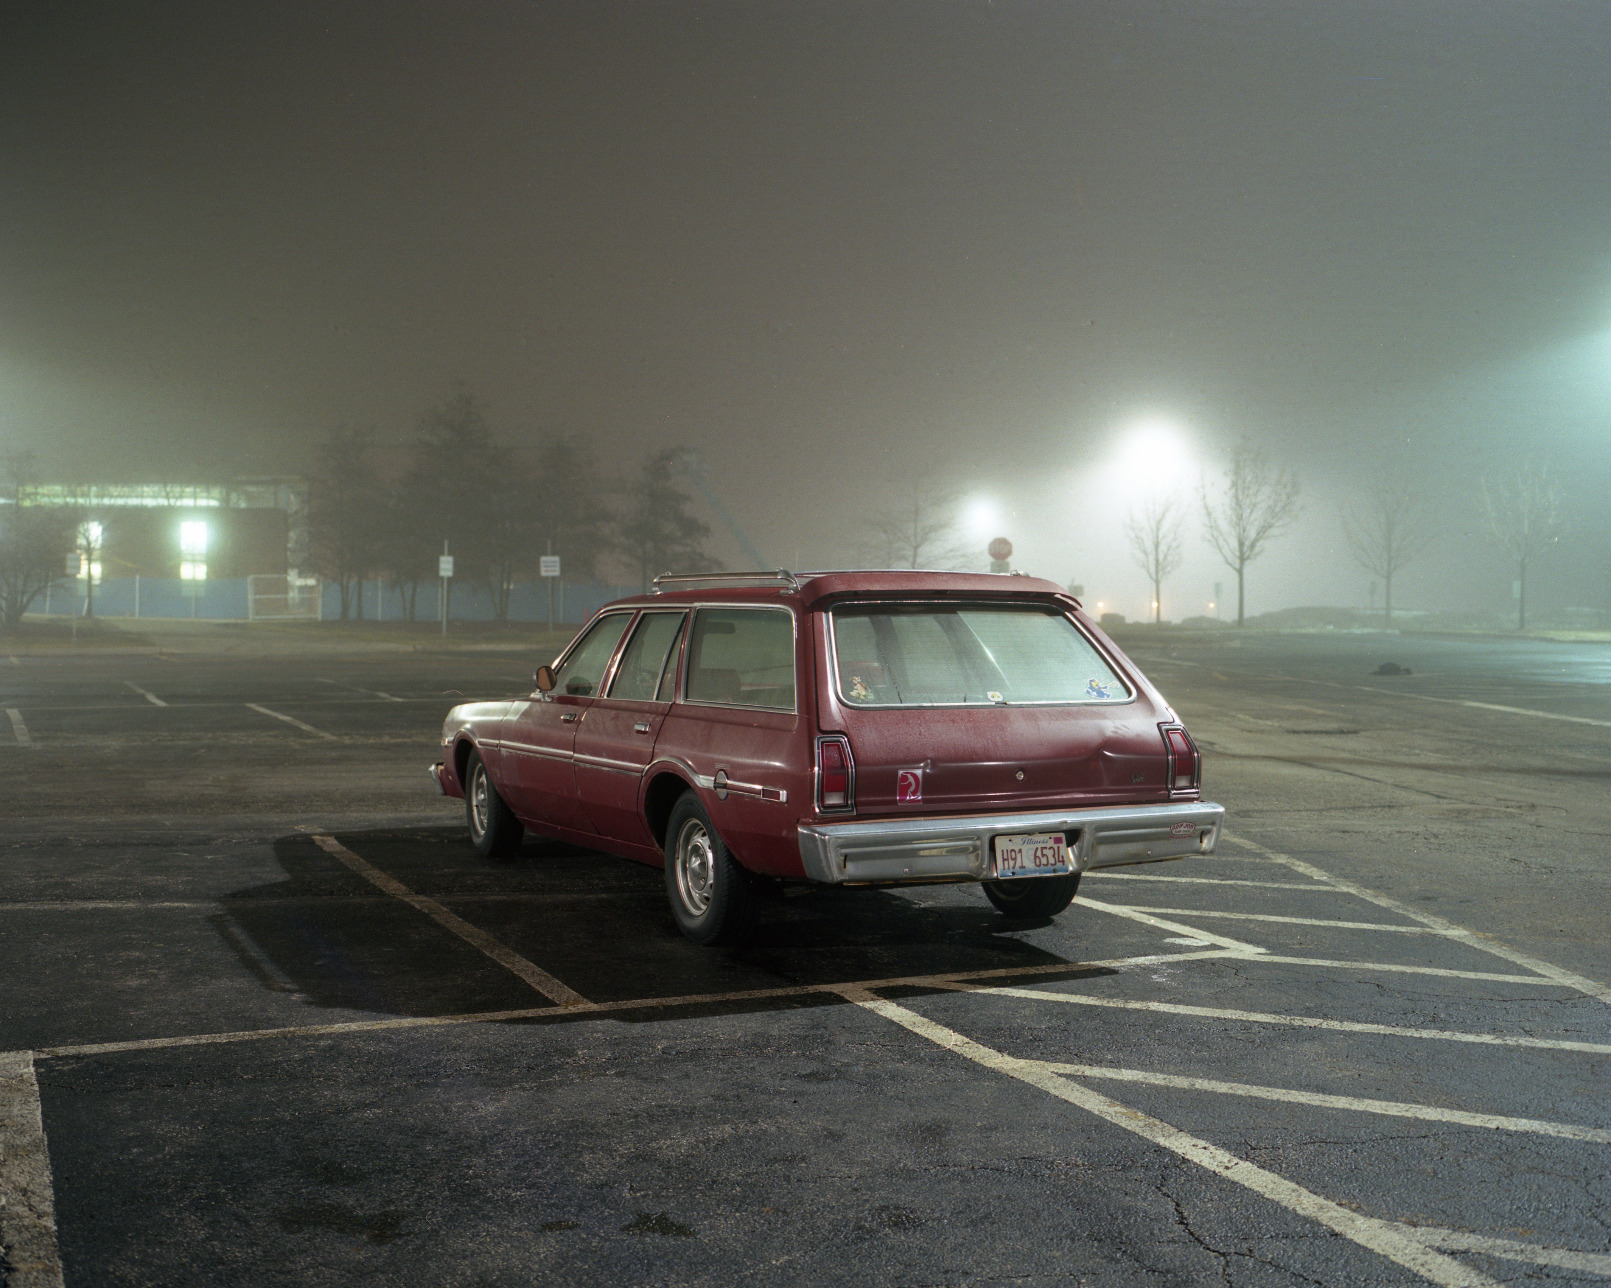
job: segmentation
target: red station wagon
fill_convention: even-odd
[[[687,937],[703,944],[738,943],[756,922],[759,884],[768,879],[862,886],[974,881],[1007,918],[1039,922],[1067,908],[1085,870],[1211,853],[1224,809],[1201,800],[1199,750],[1164,698],[1070,597],[1054,584],[1028,577],[915,572],[778,573],[658,577],[653,594],[609,604],[592,619],[552,666],[540,666],[530,698],[457,705],[443,724],[443,758],[430,771],[443,793],[465,797],[470,837],[481,854],[507,856],[519,847],[524,829],[663,868],[673,915]]]

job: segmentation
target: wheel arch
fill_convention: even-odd
[[[468,763],[471,753],[477,750],[471,737],[462,734],[453,747],[452,758],[454,770],[462,793],[468,791],[467,778]]]
[[[670,815],[678,799],[686,792],[695,790],[693,785],[683,773],[668,767],[662,767],[652,772],[644,792],[642,809],[645,821],[656,845],[665,853],[666,835]]]

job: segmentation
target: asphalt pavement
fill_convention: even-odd
[[[515,649],[260,649],[238,634],[229,647],[0,653],[0,1201],[6,1285],[578,1284],[1181,1285],[1604,1283],[1611,1275],[1607,834],[1611,831],[1611,648],[1373,635],[1184,638],[1138,631],[1124,640],[1204,745],[1207,793],[1229,811],[1219,855],[1089,877],[1074,908],[1044,926],[1011,930],[973,887],[791,892],[768,904],[756,942],[735,952],[695,948],[675,932],[657,870],[538,840],[507,864],[480,859],[424,775],[444,713],[456,700],[524,694],[535,658]]]

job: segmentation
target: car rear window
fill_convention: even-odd
[[[795,703],[794,629],[792,613],[779,609],[701,609],[697,611],[689,641],[685,695],[687,701],[793,710]]]
[[[834,608],[832,617],[838,688],[844,702],[861,706],[989,705],[1123,702],[1134,696],[1096,648],[1058,608],[1030,605],[980,605],[962,604],[854,604]]]

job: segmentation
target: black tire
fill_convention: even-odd
[[[524,828],[500,796],[478,753],[472,750],[467,760],[464,787],[466,819],[472,843],[479,854],[489,858],[506,859],[515,855],[520,849]]]
[[[665,881],[672,914],[680,930],[690,941],[707,946],[729,946],[741,943],[753,933],[760,907],[755,880],[734,858],[714,828],[698,799],[691,791],[684,794],[673,807],[667,825],[665,851]]]
[[[1079,872],[1062,876],[1021,878],[1003,881],[989,880],[982,882],[985,895],[998,910],[1013,921],[1042,921],[1054,917],[1068,907],[1076,894],[1080,879]]]

